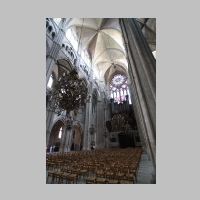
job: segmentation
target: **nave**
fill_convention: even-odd
[[[137,183],[137,174],[140,160],[143,150],[139,147],[134,148],[130,148],[120,149],[119,148],[95,150],[91,151],[79,151],[63,153],[55,153],[47,154],[46,164],[47,170],[47,177],[46,182],[49,184],[112,184],[132,184]]]
[[[154,54],[156,50],[156,18],[46,18],[46,164],[47,168],[46,175],[46,184],[87,183],[101,184],[122,183],[155,183],[156,171],[156,60]]]

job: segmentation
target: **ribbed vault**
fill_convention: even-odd
[[[107,69],[113,64],[117,64],[121,65],[126,68],[128,67],[127,65],[125,49],[124,48],[122,36],[120,27],[119,23],[119,19],[115,18],[73,18],[68,25],[66,29],[71,29],[76,38],[79,43],[79,47],[82,51],[87,50],[88,54],[89,54],[92,65],[92,67],[96,70],[100,77],[99,78],[103,76]]]
[[[93,69],[95,70],[98,75],[98,78],[103,78],[105,73],[110,66],[119,65],[126,69],[128,68],[128,64],[126,58],[126,54],[123,42],[122,34],[119,22],[119,18],[72,18],[70,22],[69,22],[67,26],[67,30],[70,29],[74,36],[77,41],[78,41],[79,51],[87,51],[92,64]],[[155,19],[151,18],[137,18],[138,21],[143,33],[147,39],[153,52],[155,49]]]

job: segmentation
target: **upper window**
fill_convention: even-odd
[[[62,136],[62,126],[59,131],[58,139],[59,137],[59,140]]]
[[[48,82],[47,87],[50,88],[52,87],[53,81],[53,76],[51,75]]]
[[[116,87],[120,86],[120,88],[122,84],[126,81],[126,77],[122,75],[118,74],[119,75],[115,75],[112,80],[112,85],[116,86]]]
[[[130,105],[131,103],[131,102],[129,90],[127,83],[127,77],[121,74],[118,74],[114,76],[111,81],[110,86],[110,94],[112,99],[113,97],[114,101],[114,102],[121,103],[124,101],[128,100],[126,98],[128,94],[128,98]]]

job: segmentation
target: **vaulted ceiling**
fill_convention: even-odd
[[[150,47],[152,52],[156,50],[156,18],[137,18],[137,20],[143,33],[143,34],[145,37]]]
[[[104,75],[108,68],[114,64],[121,66],[125,69],[129,68],[128,67],[125,49],[123,44],[123,40],[118,18],[72,18],[68,24],[66,29],[70,29],[79,43],[79,48],[88,52],[93,68],[97,71],[99,78],[103,78]],[[153,41],[152,37],[154,29],[148,27],[154,26],[150,22],[147,28],[147,22],[144,17],[139,19],[142,30],[144,28],[143,34],[144,32],[148,36],[149,40]],[[149,33],[150,30],[150,35]]]

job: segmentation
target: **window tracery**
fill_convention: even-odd
[[[119,105],[119,103],[123,103],[123,101],[126,101],[126,95],[128,95],[129,97],[129,103],[131,103],[130,98],[129,89],[128,88],[127,81],[127,77],[124,75],[120,74],[116,74],[112,79],[110,83],[110,94],[111,98],[113,98],[115,103],[116,101]]]

